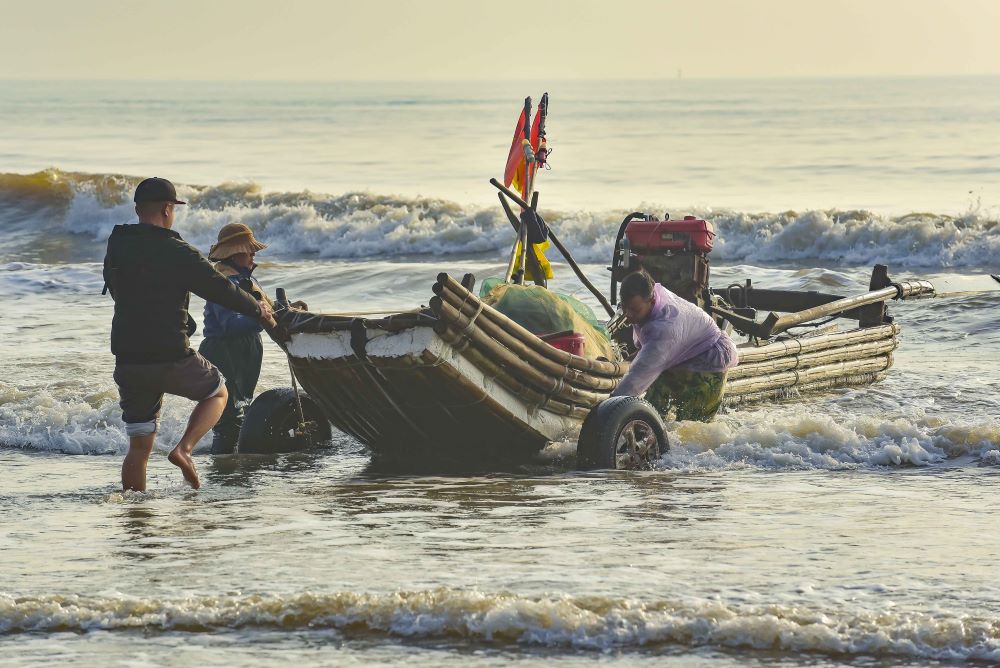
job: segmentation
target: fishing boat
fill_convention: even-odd
[[[607,297],[588,280],[556,234],[537,214],[538,194],[532,187],[533,172],[545,158],[544,123],[547,98],[529,133],[530,102],[526,102],[511,149],[505,183],[491,179],[516,236],[501,288],[520,294],[547,295],[545,262],[538,245],[550,242],[607,313],[608,347],[581,344],[582,332],[594,326],[578,319],[569,331],[527,320],[496,302],[493,289],[477,293],[475,276],[440,273],[430,287],[428,305],[379,317],[322,314],[293,309],[282,290],[276,302],[278,328],[270,334],[287,354],[293,377],[332,425],[366,445],[375,456],[406,461],[457,461],[485,467],[531,462],[549,443],[580,439],[579,464],[589,468],[643,468],[670,446],[662,418],[646,402],[630,397],[608,398],[628,369],[632,333],[615,303],[617,283],[629,273],[643,268],[666,288],[705,309],[724,330],[739,338],[739,365],[730,371],[723,404],[731,407],[802,396],[806,393],[877,382],[889,372],[902,330],[888,310],[888,302],[936,295],[933,284],[922,280],[893,281],[884,265],[874,267],[868,291],[854,295],[763,289],[750,282],[712,288],[709,262],[715,233],[711,222],[690,216],[676,218],[633,212],[621,222],[611,256],[611,285]],[[552,296],[546,308],[565,311],[557,296]],[[520,193],[507,187],[520,179]]]
[[[430,288],[429,306],[376,318],[327,315],[291,309],[284,295],[278,303],[279,338],[296,379],[333,425],[368,446],[375,455],[392,459],[462,461],[485,466],[529,462],[549,443],[576,439],[591,409],[605,401],[628,369],[624,345],[612,359],[577,354],[556,346],[560,342],[543,332],[533,332],[484,301],[474,290],[475,280],[470,274],[460,280],[442,272]],[[933,295],[933,286],[925,281],[905,281],[847,298],[822,293],[763,290],[745,285],[736,295],[739,312],[713,305],[712,312],[735,319],[739,328],[754,329],[738,347],[741,362],[731,372],[723,404],[735,406],[835,388],[870,384],[885,377],[899,342],[900,328],[884,306],[887,301]],[[798,335],[790,327],[826,321],[833,317],[850,322],[847,327],[827,325]],[[746,311],[764,306],[775,309],[763,320],[751,319]],[[779,315],[781,302],[807,305],[805,309]]]

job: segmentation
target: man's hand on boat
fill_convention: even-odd
[[[269,328],[275,328],[277,324],[273,316],[273,312],[270,305],[265,300],[258,300],[258,304],[260,309],[260,315],[259,319],[262,324]]]

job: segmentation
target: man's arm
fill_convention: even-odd
[[[205,311],[205,317],[207,322],[210,312],[223,336],[238,336],[259,333],[261,329],[260,319],[242,315],[214,303],[207,303]]]
[[[260,320],[265,315],[258,301],[216,270],[197,250],[186,243],[182,243],[178,250],[182,285],[188,290],[209,302],[218,304],[232,311]]]
[[[109,292],[113,300],[115,299],[115,287],[113,281],[113,277],[114,273],[109,259],[110,253],[106,253],[103,265],[103,271],[104,287],[101,293]]]
[[[630,365],[629,370],[612,393],[611,396],[641,396],[662,373],[677,363],[677,349],[672,329],[667,325],[661,324],[647,342],[643,344],[635,358]]]

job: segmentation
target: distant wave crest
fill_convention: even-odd
[[[272,257],[366,258],[417,255],[503,254],[510,246],[513,230],[498,207],[477,209],[443,199],[357,192],[328,196],[311,192],[264,192],[254,183],[225,183],[213,186],[179,186],[179,192],[191,205],[181,210],[175,227],[193,244],[208,249],[222,224],[244,222],[268,245]],[[719,234],[713,257],[724,262],[797,262],[810,260],[865,265],[879,262],[908,267],[989,267],[1000,253],[1000,223],[995,215],[973,210],[961,217],[919,212],[893,218],[861,210],[814,210],[798,212],[755,213],[718,209],[684,211],[713,221]],[[42,232],[60,231],[75,235],[81,244],[102,242],[114,225],[134,220],[130,195],[139,179],[130,176],[82,174],[50,170],[30,175],[0,174],[0,226],[16,226]],[[565,212],[541,210],[547,221],[580,261],[603,262],[609,258],[617,228],[627,210]]]

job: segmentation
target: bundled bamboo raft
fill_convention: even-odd
[[[868,384],[882,378],[892,364],[892,353],[898,345],[899,326],[893,323],[874,327],[791,338],[760,346],[740,346],[740,364],[730,371],[723,404],[732,405],[782,397],[792,393]]]

